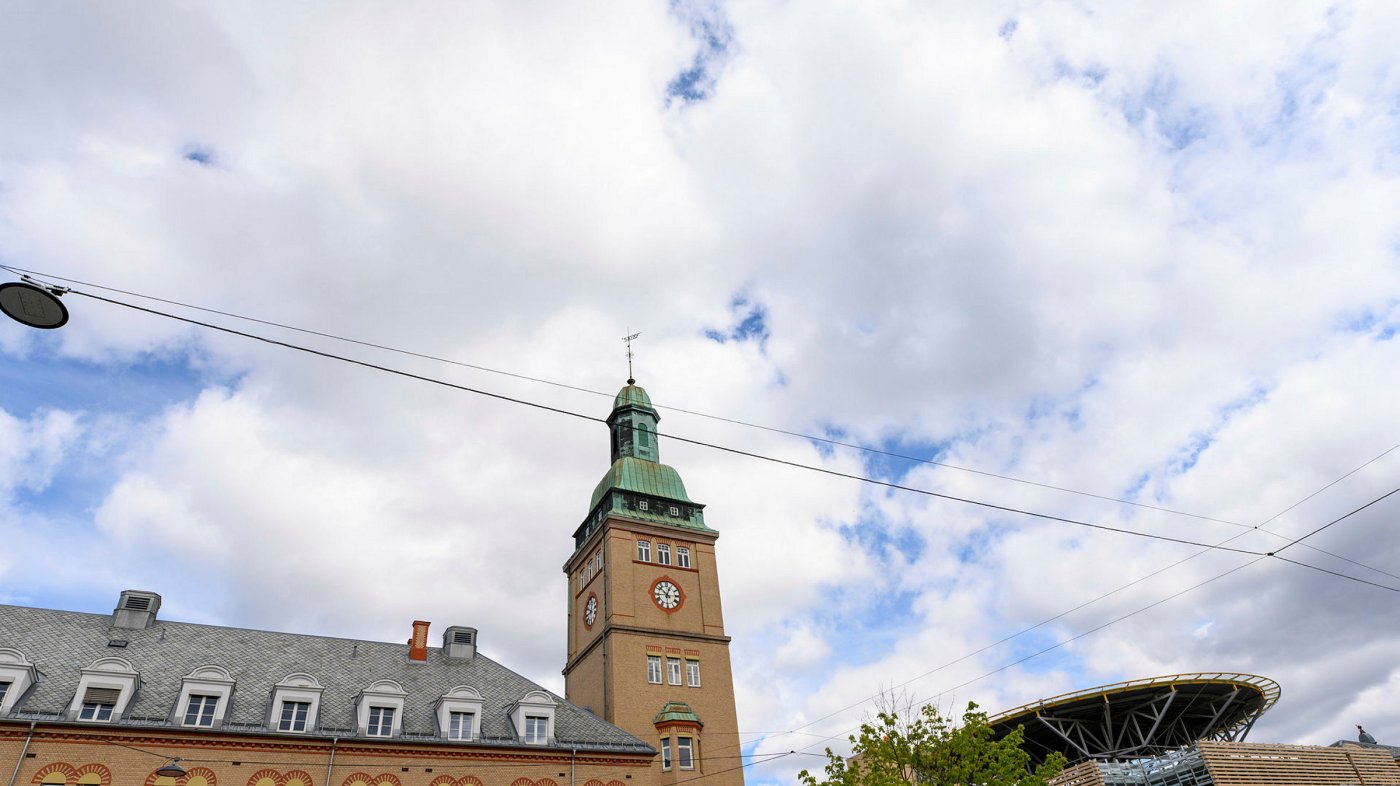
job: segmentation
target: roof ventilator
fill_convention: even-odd
[[[143,629],[150,627],[155,620],[161,603],[161,597],[157,593],[137,590],[126,590],[121,593],[118,604],[113,614],[113,626],[118,628]]]
[[[478,630],[474,628],[459,626],[452,626],[445,629],[443,640],[443,652],[447,657],[463,659],[470,659],[475,656]]]

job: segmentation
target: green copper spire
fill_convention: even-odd
[[[703,520],[703,506],[688,498],[683,482],[674,468],[660,463],[657,424],[660,418],[645,390],[630,379],[614,399],[614,407],[606,422],[609,426],[612,464],[595,488],[590,503],[590,514],[575,533],[576,543],[580,547],[610,514],[676,527],[709,531]]]

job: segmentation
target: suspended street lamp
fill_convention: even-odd
[[[26,282],[11,282],[0,285],[0,310],[13,319],[30,327],[41,329],[55,329],[67,324],[69,317],[68,311],[58,297],[65,291],[61,287],[42,288]]]

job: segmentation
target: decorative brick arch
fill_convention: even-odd
[[[204,767],[190,767],[185,776],[178,778],[160,775],[157,771],[152,771],[145,780],[144,786],[217,786],[217,777],[214,771]]]
[[[543,778],[535,781],[536,786],[558,786],[558,784],[553,780],[549,778]]]
[[[280,772],[274,769],[267,768],[254,772],[248,779],[247,786],[279,786],[283,786],[284,781]]]
[[[294,784],[301,784],[301,786],[313,786],[313,782],[311,776],[306,772],[299,770],[292,770],[283,774],[280,781],[278,782],[278,786],[291,786]]]
[[[402,786],[400,779],[395,775],[387,773],[382,773],[372,776],[362,772],[354,772],[347,776],[343,782],[343,786]]]
[[[604,786],[604,784],[601,780],[595,779],[591,779],[586,781],[583,786]]]
[[[76,782],[78,775],[78,770],[71,765],[64,762],[54,762],[43,767],[33,776],[32,783],[37,784],[44,783],[49,776],[56,774],[63,774],[65,784],[72,784]],[[48,781],[50,783],[54,783],[53,779]]]
[[[522,777],[512,782],[511,786],[535,786],[535,782],[527,777]]]
[[[622,781],[613,780],[608,782],[607,786],[626,786]]]
[[[449,775],[441,775],[430,782],[429,786],[484,786],[480,780],[472,776],[465,776],[455,779]]]

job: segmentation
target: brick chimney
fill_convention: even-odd
[[[413,661],[427,661],[427,639],[430,622],[422,621],[413,621],[413,635],[409,642],[409,659]]]

